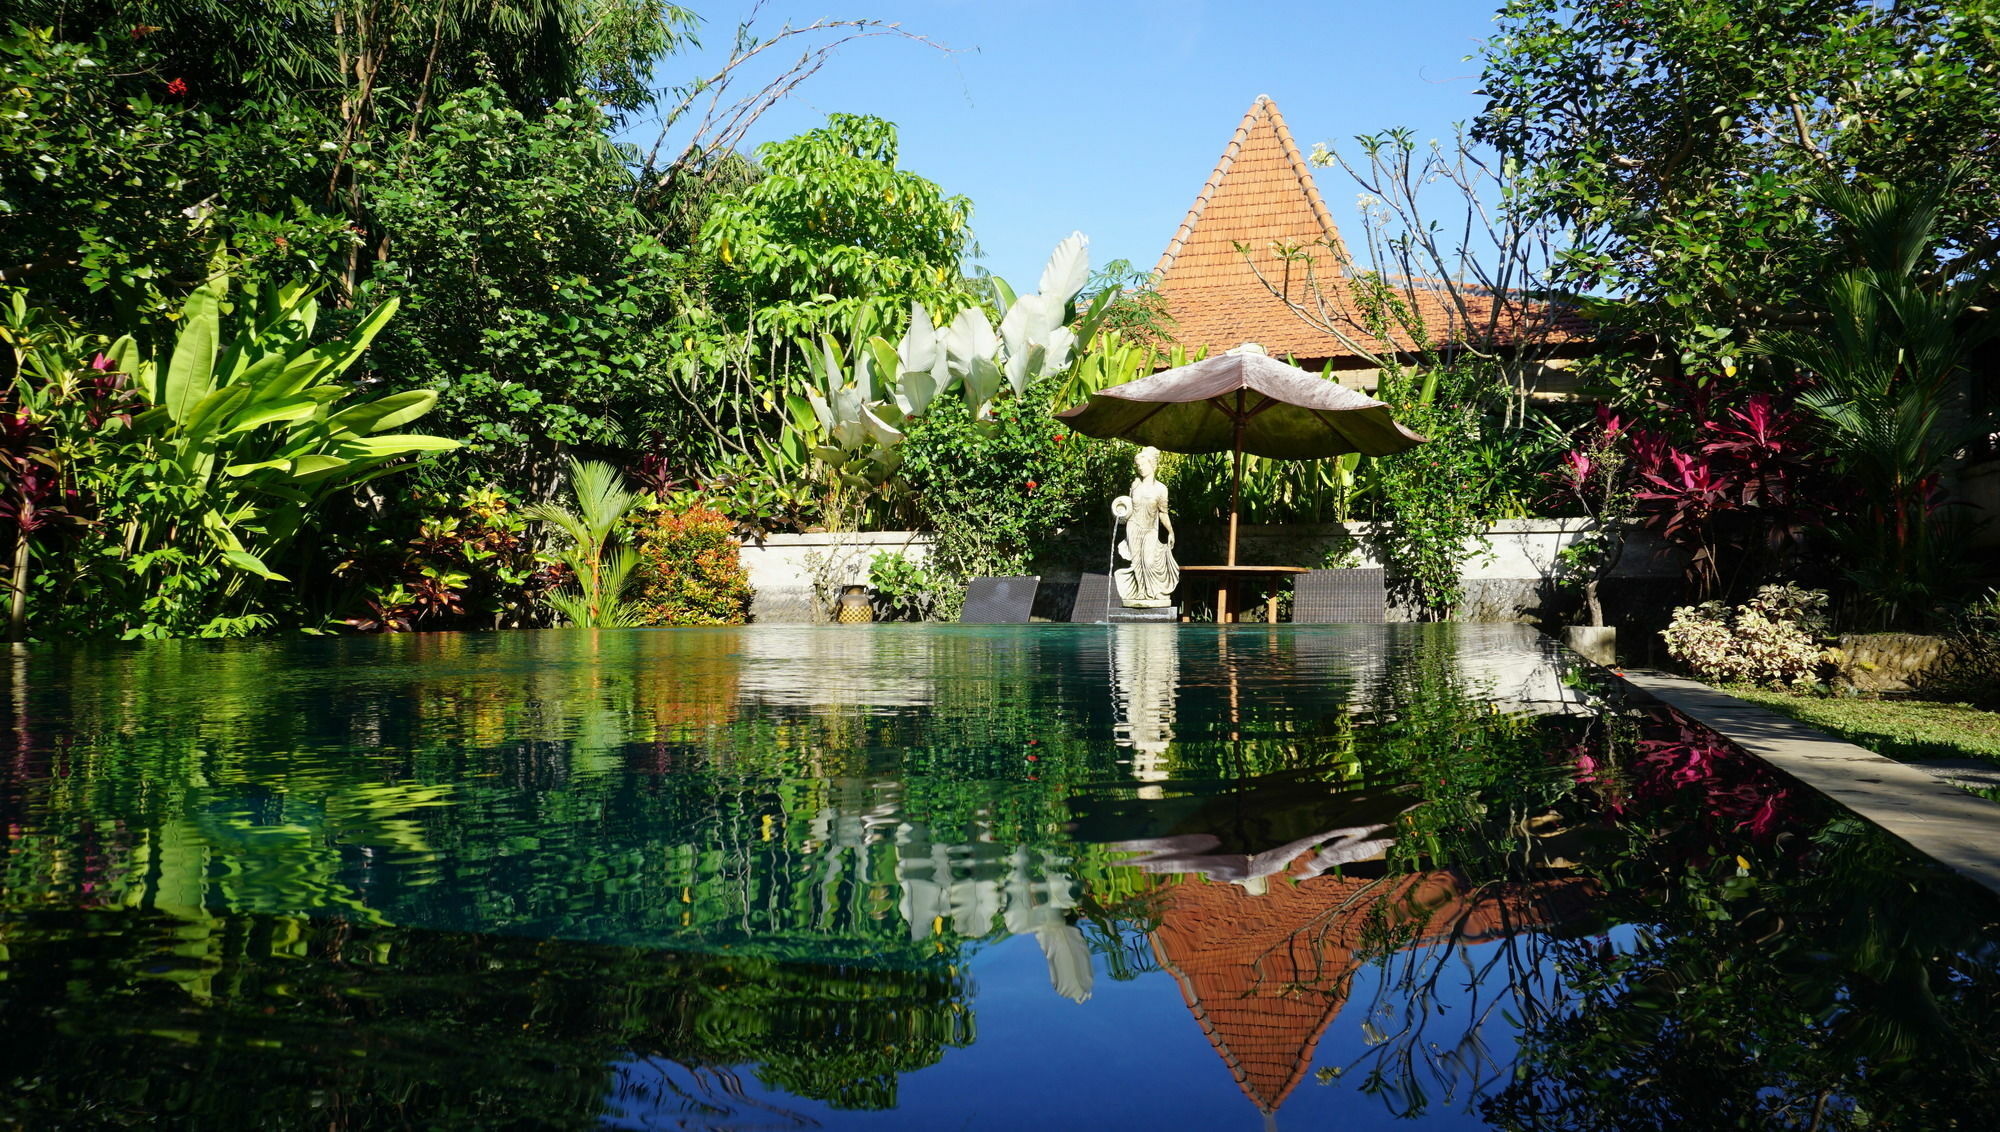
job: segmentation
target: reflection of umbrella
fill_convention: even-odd
[[[1370,456],[1388,456],[1425,440],[1394,420],[1386,404],[1332,381],[1265,355],[1260,348],[1248,344],[1234,351],[1099,391],[1084,404],[1056,414],[1084,435],[1123,439],[1179,453],[1234,452],[1228,563],[1234,566],[1243,453],[1286,459],[1322,459],[1357,451]]]

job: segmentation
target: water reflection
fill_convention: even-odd
[[[1506,1127],[1564,1127],[1568,1110],[1626,1119],[1566,1057],[1563,1034],[1596,1033],[1602,1072],[1616,1078],[1625,1035],[1694,1024],[1646,1005],[1647,965],[1695,946],[1740,952],[1713,923],[1811,923],[1827,854],[1802,836],[1832,820],[1700,735],[1599,705],[1554,648],[1517,627],[1193,626],[817,627],[430,637],[16,652],[9,660],[0,798],[0,999],[16,1074],[48,1083],[0,1102],[0,1122],[42,1123],[63,1104],[227,1126],[303,1124],[307,1096],[338,1096],[336,1126],[396,1122],[395,1112],[509,1112],[495,1079],[529,1082],[522,1120],[721,1128],[838,1123],[863,1112],[921,1127],[1030,1123],[1016,1080],[1063,1034],[1125,1034],[1133,1064],[1076,1053],[1080,1114],[1108,1118],[1159,1092],[1169,1122],[1214,1124],[1261,1112],[1328,1124],[1345,1112],[1509,1111]],[[1919,966],[1942,964],[1928,1001],[1955,1027],[1982,1016],[1995,950],[1983,924],[1932,916]],[[1729,976],[1736,992],[1797,1006],[1798,985],[1839,988],[1830,1010],[1867,1011],[1879,955],[1918,954],[1867,940],[1852,963],[1780,948],[1798,970]],[[1789,1077],[1855,1096],[1861,1055],[1827,1054]],[[1838,891],[1880,902],[1918,888],[1854,882],[1875,848],[1842,849]],[[1740,1111],[1762,1115],[1800,1088],[1754,1075]],[[226,1090],[191,1065],[226,1057],[255,1088]],[[1775,1010],[1731,1023],[1746,1040],[1786,1032]],[[1018,1047],[974,1020],[1032,1018]],[[118,1092],[79,1066],[132,1065]],[[1946,1026],[1932,1048],[1973,1049]]]
[[[1174,738],[1173,721],[1176,696],[1179,684],[1179,627],[1175,625],[1118,624],[1110,626],[1113,685],[1117,701],[1118,719],[1114,732],[1120,745],[1133,749],[1132,775],[1141,782],[1157,783],[1168,777],[1165,755]],[[1151,786],[1151,796],[1158,797],[1159,787]]]

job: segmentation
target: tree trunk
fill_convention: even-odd
[[[9,638],[13,643],[25,642],[25,612],[28,575],[31,559],[31,541],[24,523],[17,523],[12,568],[12,588],[9,619]],[[24,512],[22,519],[27,517]]]

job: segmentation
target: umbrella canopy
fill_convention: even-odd
[[[1181,453],[1242,452],[1281,459],[1321,459],[1357,451],[1370,456],[1389,455],[1423,442],[1423,438],[1395,421],[1388,405],[1328,379],[1256,352],[1233,351],[1099,391],[1084,404],[1056,414],[1079,432],[1101,438],[1118,438]]]
[[[1084,404],[1056,414],[1080,433],[1094,437],[1123,439],[1169,451],[1188,453],[1234,452],[1235,457],[1230,519],[1229,564],[1235,565],[1237,510],[1243,453],[1283,459],[1323,459],[1355,452],[1377,457],[1409,449],[1425,439],[1394,420],[1388,405],[1328,379],[1266,356],[1259,347],[1249,344],[1236,350],[1099,391]]]

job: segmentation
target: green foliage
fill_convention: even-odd
[[[432,389],[440,395],[440,421],[470,442],[480,477],[536,492],[544,490],[561,451],[626,446],[632,436],[675,423],[653,407],[669,402],[669,343],[663,335],[676,297],[675,258],[645,236],[643,218],[631,207],[629,178],[603,139],[604,117],[595,107],[564,99],[532,116],[510,105],[497,88],[486,85],[452,95],[434,110],[427,133],[394,149],[393,173],[370,185],[371,214],[393,234],[388,259],[376,265],[367,291],[404,297],[407,314],[381,342],[377,368],[403,387]]]
[[[1079,310],[1076,299],[1088,281],[1088,239],[1076,232],[1059,244],[1045,265],[1037,292],[1019,296],[999,277],[985,277],[1002,316],[997,331],[982,308],[962,308],[947,322],[936,322],[921,302],[911,302],[909,326],[896,345],[879,336],[857,334],[846,350],[830,335],[805,350],[816,380],[801,402],[791,402],[794,423],[804,442],[832,474],[836,488],[864,506],[872,497],[893,505],[900,501],[906,430],[939,407],[948,393],[961,391],[976,429],[987,430],[993,406],[1008,395],[1018,404],[1041,379],[1067,373],[1072,387],[1082,366],[1076,346],[1097,341],[1096,329],[1115,297],[1107,290]]]
[[[628,489],[618,470],[603,462],[570,459],[569,485],[575,509],[547,503],[528,506],[525,514],[552,526],[569,542],[552,557],[569,571],[574,587],[550,592],[544,599],[573,628],[620,628],[637,624],[641,613],[627,597],[632,572],[638,564],[638,551],[620,542],[624,518],[642,503],[642,497]]]
[[[121,632],[124,636],[233,635],[272,624],[261,598],[266,583],[289,581],[275,568],[332,497],[410,466],[408,457],[452,450],[455,441],[393,431],[427,414],[436,398],[425,392],[398,393],[342,407],[353,391],[342,379],[397,310],[394,300],[365,315],[349,333],[333,339],[314,335],[320,309],[307,288],[266,286],[225,321],[229,278],[219,272],[193,294],[172,324],[177,330],[171,347],[149,347],[129,333],[108,344],[95,362],[85,360],[82,339],[51,336],[17,293],[11,308],[9,337],[17,343],[17,386],[30,402],[76,399],[78,373],[125,374],[133,394],[126,413],[101,418],[95,429],[72,440],[65,472],[73,489],[94,503],[95,519],[61,569],[42,583],[52,598],[41,614],[44,629],[78,633]],[[150,327],[138,327],[148,341],[161,337]]]
[[[371,516],[356,547],[334,547],[340,558],[332,576],[361,590],[356,599],[367,611],[344,618],[346,625],[365,632],[514,627],[532,619],[553,577],[531,548],[526,520],[516,503],[494,488],[471,489],[454,498],[444,494],[420,493],[411,514]]]
[[[632,600],[638,625],[703,625],[738,624],[746,620],[752,593],[730,522],[718,511],[699,506],[683,509],[658,504],[640,507],[631,520],[638,559],[632,578]]]
[[[1129,468],[1129,445],[1078,437],[1053,418],[1039,388],[1025,398],[1000,402],[989,420],[975,420],[969,407],[950,400],[912,428],[902,470],[925,524],[935,535],[928,557],[937,573],[955,582],[940,595],[941,615],[954,615],[964,580],[973,576],[1023,574],[1034,556],[1064,529],[1081,524],[1107,525],[1105,509]]]
[[[1726,337],[1788,306],[1808,287],[1817,261],[1818,222],[1805,190],[1829,177],[1865,183],[1932,184],[1956,158],[1974,163],[1939,221],[1946,244],[1967,250],[1961,269],[1980,270],[1995,260],[1988,219],[2000,208],[2000,170],[1982,124],[2000,114],[2000,86],[1991,78],[2000,60],[2000,14],[1988,0],[1945,0],[1884,6],[1860,0],[1748,5],[1670,0],[1509,0],[1483,54],[1482,88],[1490,98],[1477,132],[1525,175],[1512,203],[1526,215],[1556,219],[1572,233],[1555,283],[1573,290],[1629,295],[1628,315],[1643,329],[1660,332],[1699,358],[1729,364],[1742,339]]]
[[[876,554],[869,563],[868,583],[880,615],[887,619],[903,621],[924,621],[933,619],[943,597],[954,585],[926,566],[899,552],[883,551]]]
[[[344,221],[309,208],[311,178],[324,176],[324,157],[290,103],[263,104],[240,116],[176,94],[167,85],[183,73],[155,50],[156,39],[130,34],[147,20],[136,12],[102,40],[74,32],[62,39],[46,27],[0,26],[0,97],[8,127],[0,132],[0,277],[32,287],[41,302],[88,326],[171,311],[208,276],[218,233],[230,233],[231,270],[254,283],[269,279],[325,281],[352,242]]]
[[[1475,362],[1426,368],[1419,383],[1416,374],[1397,367],[1383,370],[1378,397],[1394,407],[1397,419],[1426,438],[1428,442],[1396,455],[1368,461],[1374,480],[1374,522],[1365,540],[1372,557],[1384,566],[1392,591],[1426,620],[1446,620],[1463,598],[1462,566],[1486,545],[1483,532],[1491,515],[1494,479],[1490,470],[1491,450],[1482,444],[1482,428],[1489,427],[1482,410],[1482,399],[1491,393],[1490,376]]]
[[[969,238],[970,200],[945,194],[935,183],[897,166],[898,140],[894,124],[867,116],[832,114],[824,127],[759,147],[755,154],[761,176],[741,190],[715,201],[700,232],[700,249],[721,263],[715,285],[747,310],[761,329],[786,336],[833,319],[852,325],[893,319],[915,300],[948,315],[968,302],[959,269]]]
[[[1965,175],[1960,168],[1954,175],[1904,187],[1868,191],[1832,182],[1815,188],[1813,196],[1836,219],[1836,243],[1823,280],[1808,292],[1825,317],[1809,330],[1778,330],[1759,337],[1755,346],[1809,371],[1820,383],[1800,396],[1799,403],[1824,421],[1827,445],[1868,501],[1860,521],[1843,533],[1859,600],[1885,623],[1922,617],[1963,586],[1968,569],[1962,554],[1965,533],[1934,500],[1942,475],[1956,463],[1959,451],[1994,425],[1967,414],[1960,388],[1968,353],[1999,330],[1990,318],[1973,317],[2000,263],[1943,282],[1930,275],[1939,258],[1939,226]]]

